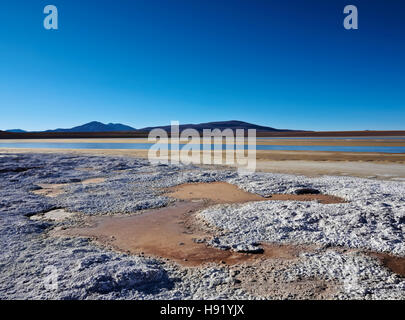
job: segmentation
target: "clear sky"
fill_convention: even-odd
[[[18,0],[2,0],[0,6],[0,129],[15,129],[37,130],[70,127],[94,120],[125,123],[136,128],[167,124],[172,120],[188,123],[225,120],[241,120],[278,128],[320,130],[405,129],[405,1],[401,0],[275,0]],[[359,12],[359,30],[343,29],[343,7],[348,4],[357,5]],[[45,30],[43,26],[43,8],[50,3],[59,9],[59,30]]]

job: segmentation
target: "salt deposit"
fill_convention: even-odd
[[[405,183],[398,181],[381,181],[347,177],[330,177],[310,178],[290,175],[259,173],[249,176],[240,176],[233,170],[204,169],[193,166],[179,166],[151,165],[145,160],[121,157],[84,156],[64,154],[11,154],[0,157],[0,289],[0,299],[207,299],[308,298],[307,290],[298,290],[296,295],[285,295],[287,285],[317,280],[330,287],[327,297],[344,299],[405,298],[405,280],[381,265],[377,259],[351,248],[384,252],[405,256],[404,232],[405,224]],[[292,193],[299,188],[311,188],[345,199],[348,203],[324,204],[316,202],[264,201],[241,204],[220,204],[206,209],[198,214],[198,221],[220,231],[210,241],[211,246],[224,249],[237,250],[247,248],[257,242],[312,244],[318,247],[315,251],[303,252],[295,260],[265,260],[253,270],[262,270],[267,278],[255,285],[265,289],[267,281],[280,284],[276,289],[258,292],[251,291],[245,283],[252,278],[243,275],[248,265],[232,266],[217,264],[196,268],[183,267],[164,259],[135,256],[116,252],[98,245],[87,239],[49,237],[50,231],[74,226],[76,218],[94,215],[139,214],[146,209],[162,207],[174,201],[164,193],[163,189],[185,183],[222,181],[234,184],[244,190],[263,196]],[[75,214],[75,220],[68,216],[61,219],[30,219],[59,209]],[[63,185],[63,191],[52,197],[36,192],[44,184]],[[89,180],[96,183],[79,183]],[[237,269],[242,273],[235,277]],[[57,287],[50,285],[56,281]]]

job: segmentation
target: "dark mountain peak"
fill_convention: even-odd
[[[95,121],[91,121],[91,122],[84,124],[81,126],[92,125],[106,125],[102,123],[103,122]]]
[[[96,121],[91,121],[91,122],[78,126],[68,129],[63,129],[59,128],[59,129],[45,131],[48,132],[107,132],[128,131],[135,131],[136,129],[132,127],[118,123],[114,123],[104,124],[100,122]]]

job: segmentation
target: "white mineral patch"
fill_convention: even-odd
[[[63,209],[55,209],[57,210],[52,210],[44,213],[36,215],[29,217],[33,220],[47,220],[59,222],[69,218],[73,217],[76,213],[69,212]]]
[[[392,253],[405,256],[405,184],[396,182],[371,180],[348,177],[333,177],[311,178],[287,175],[263,174],[258,174],[253,177],[232,179],[229,181],[235,183],[245,190],[263,195],[274,193],[291,193],[299,187],[308,187],[318,189],[325,193],[348,199],[348,203],[338,204],[321,204],[317,202],[275,201],[254,202],[242,205],[220,205],[206,209],[199,214],[201,218],[214,226],[226,231],[215,245],[231,247],[237,245],[263,241],[268,242],[293,243],[311,243],[323,245],[344,246],[350,248],[360,248]]]

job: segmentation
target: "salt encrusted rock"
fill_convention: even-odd
[[[246,253],[260,254],[264,252],[263,248],[259,247],[256,243],[250,244],[245,244],[241,243],[243,244],[232,245],[233,250],[237,252]]]
[[[295,189],[295,194],[299,195],[312,194],[320,194],[321,192],[319,190],[311,188],[301,188],[296,190]]]

